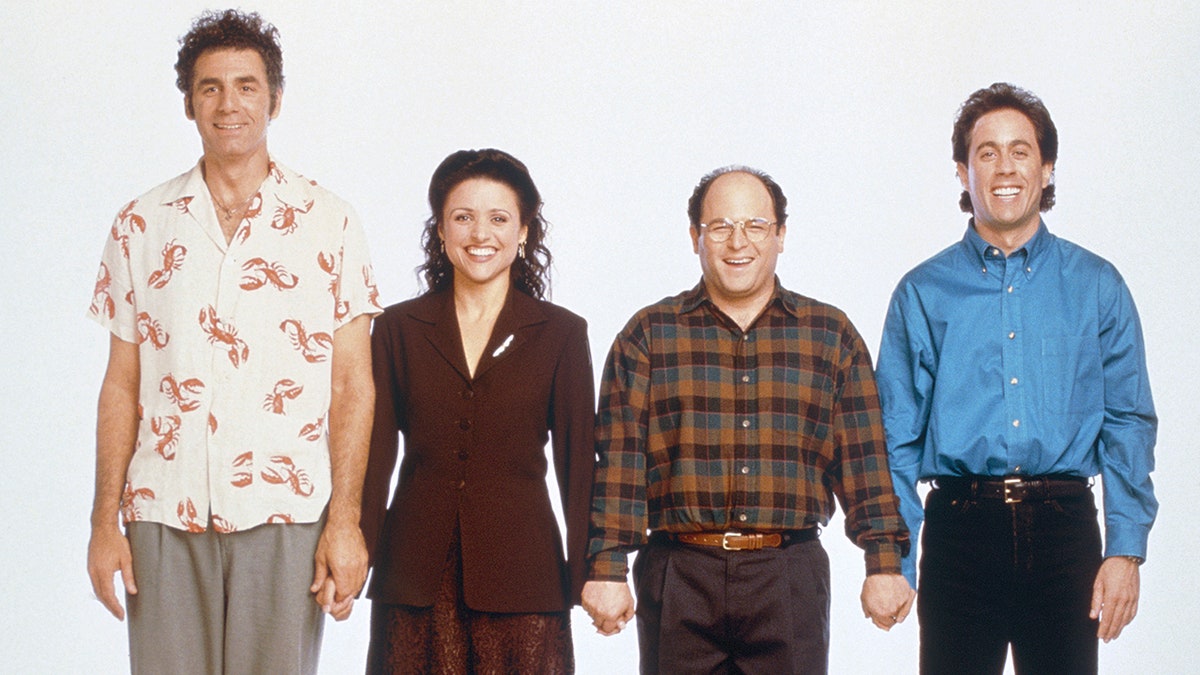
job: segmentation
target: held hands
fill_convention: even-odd
[[[587,581],[582,589],[582,606],[592,619],[593,624],[601,635],[610,636],[620,632],[634,616],[634,601],[627,582]]]
[[[864,614],[879,628],[886,631],[905,620],[911,609],[916,593],[901,574],[874,574],[868,576],[864,582],[861,597],[861,601]]]
[[[1123,630],[1136,616],[1140,589],[1140,574],[1137,562],[1125,556],[1115,556],[1104,559],[1094,583],[1091,607],[1089,615],[1091,619],[1100,619],[1097,637],[1107,643],[1117,638]]]
[[[133,596],[137,594],[129,542],[115,524],[107,527],[93,527],[88,547],[88,570],[94,592],[98,600],[119,620],[124,620],[125,612],[117,597],[113,579],[114,575],[119,571],[125,591]]]
[[[315,574],[310,590],[323,611],[339,622],[350,617],[355,597],[360,591],[365,581],[368,567],[368,556],[361,531],[356,523],[349,525],[339,525],[328,522],[319,540],[315,556]]]

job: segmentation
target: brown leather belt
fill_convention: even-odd
[[[692,545],[716,547],[731,551],[756,550],[767,548],[779,548],[818,539],[818,528],[813,527],[808,529],[766,533],[752,532],[731,532],[661,533],[672,541]]]
[[[1002,500],[1006,503],[1018,503],[1026,501],[1044,501],[1081,495],[1090,490],[1090,481],[1086,478],[1061,475],[1028,476],[997,478],[974,476],[943,476],[936,478],[934,483],[935,489],[944,490],[949,494],[957,497],[980,500],[987,499]]]

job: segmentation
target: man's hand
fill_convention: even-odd
[[[634,618],[634,601],[627,582],[587,581],[582,589],[582,606],[592,619],[599,633],[606,636],[616,635]]]
[[[341,525],[328,521],[319,540],[315,556],[315,575],[309,591],[316,594],[315,599],[325,612],[339,622],[350,616],[355,596],[359,593],[365,581],[368,567],[368,556],[362,534],[357,524]]]
[[[861,602],[864,613],[878,628],[888,631],[895,625],[903,622],[910,612],[916,593],[901,574],[872,574],[865,579],[861,596]]]
[[[1106,643],[1118,637],[1122,631],[1136,616],[1140,589],[1140,575],[1138,565],[1134,560],[1123,556],[1112,556],[1104,560],[1095,579],[1089,617],[1100,621],[1097,636]]]
[[[119,620],[124,620],[125,611],[117,597],[113,579],[114,575],[119,572],[126,592],[130,594],[137,594],[137,589],[133,569],[131,552],[129,542],[114,523],[111,527],[93,527],[88,549],[88,570],[94,592],[98,600]]]

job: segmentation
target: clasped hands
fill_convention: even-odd
[[[634,618],[634,601],[627,582],[601,581],[587,581],[582,589],[582,606],[591,618],[593,624],[601,635],[610,636],[619,633]]]
[[[902,574],[871,574],[865,580],[860,598],[865,617],[871,619],[875,626],[886,631],[905,620],[910,612],[916,593]]]

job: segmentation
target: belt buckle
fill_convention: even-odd
[[[721,546],[723,550],[732,551],[742,550],[742,546],[735,547],[730,544],[730,538],[733,537],[742,536],[742,534],[738,532],[727,531],[722,536]]]
[[[1024,481],[1020,478],[1014,477],[1004,478],[1004,502],[1007,504],[1021,503],[1022,498],[1016,498],[1012,496],[1012,490],[1015,486],[1023,484]]]

